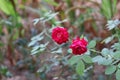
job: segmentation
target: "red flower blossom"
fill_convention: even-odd
[[[73,40],[71,45],[70,46],[71,50],[72,48],[72,53],[76,55],[80,55],[85,53],[87,50],[87,46],[88,42],[83,38],[82,39],[78,38],[77,38]]]
[[[55,27],[52,31],[52,38],[56,43],[61,44],[67,42],[68,40],[69,35],[67,29],[66,29],[62,27]]]

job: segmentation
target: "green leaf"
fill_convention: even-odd
[[[96,56],[92,58],[92,61],[95,62],[99,62],[104,58],[101,56]]]
[[[104,0],[102,0],[101,9],[102,14],[108,19],[110,19],[112,16],[111,9],[110,5],[111,7],[110,1]]]
[[[110,65],[112,63],[112,59],[107,59],[101,56],[97,56],[91,59],[93,60],[91,61],[96,62],[100,65]]]
[[[110,74],[114,73],[116,70],[116,66],[112,65],[110,66],[108,66],[105,71],[105,74],[109,75]]]
[[[80,75],[83,75],[85,67],[85,66],[82,60],[80,60],[77,64],[76,68],[76,72]]]
[[[57,4],[54,0],[43,0],[49,4],[53,5],[54,6],[58,6],[58,2]]]
[[[0,44],[0,46],[3,46],[4,45],[1,41]]]
[[[111,47],[112,49],[119,50],[120,49],[119,46],[120,48],[120,43],[114,43]]]
[[[120,78],[120,70],[119,68],[116,72],[116,79],[119,80]]]
[[[85,61],[87,63],[92,63],[92,58],[91,57],[87,55],[83,55],[82,57],[83,61]]]
[[[71,54],[72,53],[72,49],[68,49],[67,52]]]
[[[101,52],[102,55],[104,56],[108,56],[110,52],[109,49],[105,48],[103,48]]]
[[[115,51],[113,56],[115,59],[119,59],[120,57],[120,51],[116,51],[116,53]]]
[[[62,48],[58,48],[60,49],[50,52],[52,53],[56,53],[61,54],[62,52]]]
[[[107,38],[102,41],[105,42],[107,44],[113,40],[114,38],[114,36],[111,36]]]
[[[108,30],[111,30],[118,26],[120,23],[120,22],[117,18],[116,20],[109,20],[107,23],[108,28],[107,26]]]
[[[117,9],[116,8],[117,0],[113,0],[113,12],[116,13]]]
[[[120,68],[120,62],[118,65],[118,68]]]
[[[88,48],[94,48],[96,46],[96,42],[97,41],[93,40],[89,42],[91,43],[88,44]]]
[[[31,55],[34,55],[42,52],[46,49],[44,48],[42,48],[33,52],[31,50]]]
[[[100,62],[99,63],[99,64],[106,65],[110,65],[111,64],[113,60],[111,59],[102,58],[104,59]]]
[[[13,7],[10,1],[8,0],[0,0],[0,8],[5,14],[10,15],[14,15],[15,17],[15,12]]]
[[[68,61],[68,62],[70,65],[74,65],[76,63],[80,60],[80,56],[72,56]]]

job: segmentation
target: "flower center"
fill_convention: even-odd
[[[61,33],[58,33],[57,36],[59,39],[61,37]]]

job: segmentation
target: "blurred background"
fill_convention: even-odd
[[[27,45],[31,42],[31,38],[37,35],[42,32],[45,28],[48,32],[49,36],[50,35],[50,31],[53,26],[57,26],[56,21],[63,21],[63,23],[59,24],[59,26],[63,26],[63,27],[67,28],[70,33],[70,37],[73,38],[76,36],[81,36],[82,34],[87,37],[88,40],[96,39],[97,43],[96,49],[99,51],[103,48],[105,47],[109,47],[110,44],[106,45],[100,42],[103,40],[114,33],[114,31],[111,32],[106,29],[106,25],[108,20],[120,19],[120,0],[0,0],[0,80],[114,80],[114,75],[110,76],[108,76],[104,75],[104,71],[105,67],[97,64],[92,64],[94,65],[93,69],[88,71],[84,76],[78,76],[74,70],[74,66],[72,67],[68,66],[67,64],[67,60],[69,52],[70,51],[67,51],[69,43],[64,45],[62,45],[62,52],[64,56],[63,58],[60,53],[61,52],[60,48],[57,53],[57,54],[49,52],[54,47],[57,45],[50,39],[50,37],[44,35],[40,37],[41,41],[39,41],[39,44],[42,44],[44,48],[45,46],[45,51],[42,51],[38,52],[36,56],[32,55],[31,56],[31,52],[32,48]],[[38,22],[35,26],[33,20],[43,17],[47,13],[51,11],[53,13],[59,13],[52,20],[48,21],[44,24],[40,22]],[[47,14],[47,17],[51,16],[53,14]],[[46,47],[45,44],[46,42],[50,42],[49,43]],[[65,19],[67,19],[68,20],[64,22]],[[92,54],[95,55],[97,54]]]

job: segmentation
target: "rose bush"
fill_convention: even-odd
[[[33,56],[34,55],[38,53],[44,52],[47,47],[47,46],[49,43],[50,42],[43,44],[38,45],[40,46],[34,46],[33,45],[39,41],[39,42],[45,38],[43,35],[45,32],[46,36],[47,36],[53,39],[55,43],[59,44],[59,45],[53,44],[56,46],[48,52],[55,53],[56,53],[57,57],[55,55],[54,60],[52,57],[53,64],[51,64],[52,66],[58,64],[56,65],[60,66],[59,62],[63,64],[62,65],[66,66],[67,65],[73,67],[78,75],[82,76],[91,69],[93,69],[94,65],[88,65],[86,64],[97,63],[100,65],[106,66],[105,73],[106,75],[110,75],[114,73],[116,75],[116,79],[119,80],[120,78],[119,73],[120,75],[120,53],[119,55],[120,51],[120,32],[119,27],[116,26],[119,26],[120,22],[119,20],[110,20],[112,21],[108,21],[107,28],[110,30],[115,30],[115,33],[111,36],[110,36],[102,41],[102,43],[104,42],[106,44],[110,43],[112,41],[116,40],[116,43],[110,45],[110,48],[104,48],[100,51],[97,51],[96,48],[96,39],[89,41],[89,39],[87,40],[86,41],[84,37],[80,38],[78,37],[74,39],[71,41],[69,38],[69,34],[66,28],[61,27],[59,26],[53,25],[54,27],[52,31],[51,36],[48,35],[46,30],[44,26],[44,28],[43,32],[36,36],[31,39],[32,40],[29,45],[31,45],[33,46],[33,48],[31,52]],[[64,48],[65,46],[67,50],[68,48],[68,52],[66,52],[71,54],[65,54],[62,49]],[[61,45],[62,44],[67,42],[69,39],[70,45],[69,44]],[[69,48],[73,50],[72,51],[70,50],[69,49]],[[43,22],[47,21],[45,20],[46,21],[41,21]],[[37,19],[36,22],[38,22]],[[44,22],[43,25],[45,25]],[[97,54],[92,54],[95,53]],[[73,54],[75,55],[70,55]],[[49,68],[48,71],[50,70]],[[39,18],[38,20],[40,20]],[[59,23],[61,23],[60,21]],[[74,37],[73,35],[72,37]],[[58,53],[59,55],[57,55]],[[69,47],[66,47],[67,46]],[[85,55],[82,55],[83,54]],[[40,69],[41,71],[41,68]]]

